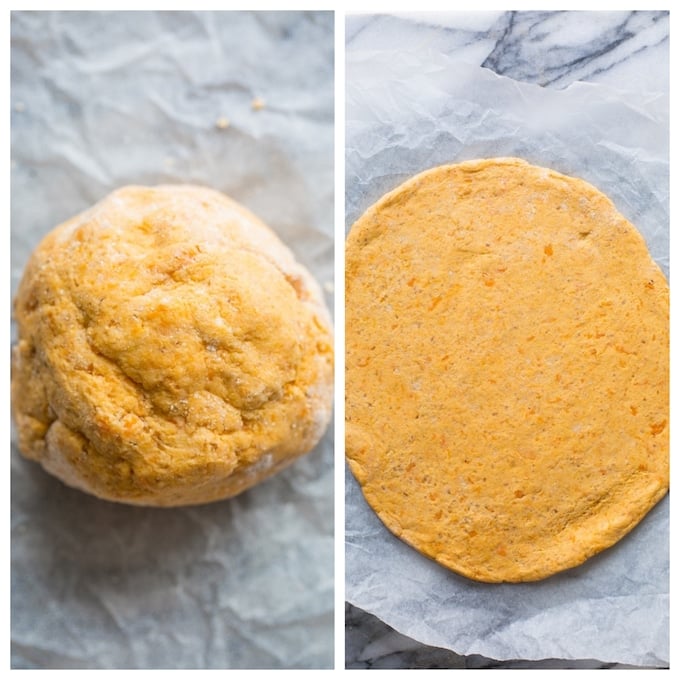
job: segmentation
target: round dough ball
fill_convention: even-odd
[[[537,580],[578,564],[619,540],[664,496],[669,486],[668,411],[668,284],[636,230],[601,192],[585,182],[513,158],[474,161],[435,168],[416,176],[381,199],[353,225],[346,246],[346,445],[348,461],[367,499],[389,529],[418,550],[460,574],[485,582]]]
[[[327,427],[331,411],[333,358],[331,322],[317,284],[274,234],[249,211],[216,191],[196,186],[130,187],[117,190],[92,208],[59,226],[42,240],[27,265],[14,303],[19,338],[13,352],[12,403],[22,453],[68,484],[105,499],[141,505],[171,506],[204,503],[235,495],[277,471],[314,447]]]

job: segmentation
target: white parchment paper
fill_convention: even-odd
[[[31,250],[46,232],[123,184],[194,183],[210,186],[245,204],[269,224],[313,273],[332,302],[333,250],[333,16],[331,12],[287,13],[178,12],[14,12],[11,21],[11,143],[12,293]],[[16,668],[320,668],[333,667],[333,445],[331,428],[315,451],[275,477],[232,500],[185,509],[144,509],[104,502],[67,487],[12,450],[12,589],[11,612],[12,666]]]
[[[346,146],[347,227],[387,191],[415,173],[440,164],[485,157],[514,156],[586,179],[605,192],[644,235],[652,254],[668,276],[669,188],[668,145],[668,98],[664,93],[639,95],[579,82],[560,92],[500,77],[485,69],[461,63],[435,52],[353,52],[347,54],[347,123]],[[497,659],[585,659],[653,666],[669,664],[669,502],[666,496],[624,540],[579,567],[540,582],[525,584],[480,584],[457,575],[427,559],[392,535],[367,505],[357,483],[346,470],[346,597],[351,603],[374,614],[400,632],[426,644]]]

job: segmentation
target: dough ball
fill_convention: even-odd
[[[333,359],[331,322],[317,284],[268,227],[243,207],[218,192],[198,186],[167,186],[148,187],[130,186],[116,191],[87,211],[62,224],[44,238],[28,262],[14,303],[19,337],[13,351],[12,406],[22,453],[68,484],[105,499],[141,505],[172,506],[203,503],[233,496],[274,473],[314,447],[326,429],[331,415]]]

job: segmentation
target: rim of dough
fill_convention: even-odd
[[[668,488],[668,285],[639,233],[598,189],[581,180],[510,157],[439,166],[414,176],[377,201],[353,224],[346,243],[346,457],[367,501],[390,531],[420,552],[461,575],[487,582],[538,580],[577,565],[623,538],[665,494]]]

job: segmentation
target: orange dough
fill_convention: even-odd
[[[538,580],[578,564],[621,539],[666,494],[669,485],[668,412],[668,285],[637,230],[618,213],[611,201],[588,183],[508,157],[438,167],[418,175],[382,198],[353,225],[346,247],[346,450],[348,460],[368,502],[390,530],[419,551],[460,574],[485,582]]]
[[[332,399],[333,352],[330,319],[315,281],[271,231],[249,211],[216,191],[194,185],[121,188],[87,211],[62,224],[44,238],[27,264],[14,306],[20,335],[13,354],[12,405],[22,452],[68,484],[106,499],[141,505],[175,506],[208,502],[235,495],[282,468],[315,446],[329,422]]]

